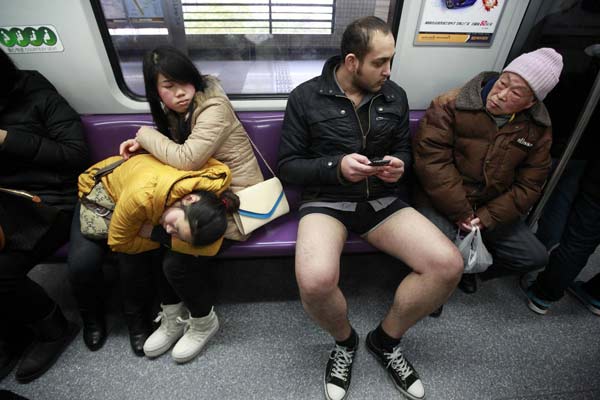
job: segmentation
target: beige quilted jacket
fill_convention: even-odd
[[[148,130],[138,133],[137,139],[141,146],[161,161],[178,169],[190,171],[200,169],[211,156],[224,163],[230,168],[232,175],[231,190],[235,192],[264,180],[246,132],[236,115],[230,102],[216,78],[209,76],[205,76],[207,86],[204,91],[195,93],[195,107],[191,117],[191,123],[192,131],[184,143],[179,144],[155,130]],[[243,236],[230,215],[225,238],[235,240],[246,240],[248,236]],[[177,115],[170,111],[168,115],[170,126],[177,126]]]

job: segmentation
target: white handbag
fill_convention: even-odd
[[[289,212],[289,205],[281,183],[259,150],[249,137],[250,142],[273,176],[274,177],[246,188],[235,193],[240,198],[240,206],[238,211],[234,215],[234,219],[242,234],[247,235],[260,227]]]

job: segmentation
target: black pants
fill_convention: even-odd
[[[81,310],[94,311],[101,309],[104,292],[103,284],[104,280],[103,265],[105,257],[109,250],[106,240],[92,240],[85,237],[81,232],[79,213],[79,202],[76,207],[71,226],[68,261],[69,277],[74,295]],[[143,264],[134,264],[129,263],[121,265],[119,271],[124,313],[140,313],[149,314],[154,297],[154,283],[152,275],[153,268]]]
[[[28,272],[35,266],[56,252],[68,239],[71,214],[66,212],[60,211],[48,231],[35,246],[32,251],[18,251],[6,249],[0,253],[0,302],[3,306],[2,314],[10,320],[18,323],[25,324],[40,320],[47,316],[55,308],[55,303],[47,294],[43,288],[27,276]],[[9,326],[9,322],[3,321],[2,326]]]
[[[196,257],[171,251],[166,248],[133,255],[120,253],[119,260],[122,268],[131,268],[140,271],[145,268],[150,276],[151,270],[153,270],[160,300],[162,304],[174,304],[183,302],[189,310],[192,317],[198,318],[208,315],[214,303],[215,297],[214,279],[212,273],[211,266],[214,262],[211,257]]]
[[[577,196],[570,212],[567,224],[560,239],[560,245],[552,252],[548,266],[538,276],[537,281],[534,285],[534,290],[538,291],[543,298],[552,301],[556,301],[562,298],[566,289],[576,278],[586,264],[588,260],[600,243],[600,203],[581,191]],[[600,273],[584,285],[584,289],[596,299],[600,299]]]
[[[102,299],[104,294],[103,285],[104,281],[103,268],[103,264],[105,257],[109,250],[106,240],[92,240],[87,238],[81,233],[80,216],[80,203],[78,203],[74,213],[71,226],[69,251],[67,261],[69,276],[73,293],[81,310],[95,311],[102,307]]]
[[[546,248],[523,222],[519,220],[510,224],[501,225],[492,230],[482,230],[482,237],[485,245],[489,252],[493,255],[494,263],[489,269],[482,274],[482,279],[488,279],[512,273],[524,273],[544,267],[548,261]],[[442,231],[451,241],[455,240],[458,227],[432,207],[422,207],[416,209],[420,212]]]

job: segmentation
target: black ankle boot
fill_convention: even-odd
[[[126,313],[125,316],[128,328],[131,347],[133,351],[136,355],[141,357],[145,355],[143,350],[143,346],[146,340],[152,332],[151,324],[146,319],[142,313]]]
[[[103,309],[99,308],[95,311],[80,310],[83,323],[83,340],[86,345],[91,351],[95,351],[101,348],[104,344],[107,337],[107,333],[104,313]]]
[[[477,283],[476,274],[463,274],[459,283],[458,286],[464,293],[469,294],[475,293],[477,290]]]
[[[16,378],[18,382],[25,383],[32,381],[45,373],[56,361],[64,350],[77,334],[80,328],[75,324],[66,320],[63,314],[57,305],[55,305],[53,311],[43,319],[30,324],[32,330],[34,334],[34,339],[32,344],[25,352],[23,356],[16,372]]]
[[[10,373],[15,367],[24,351],[31,343],[33,338],[30,330],[24,327],[17,328],[18,332],[11,332],[10,338],[0,338],[0,381]]]

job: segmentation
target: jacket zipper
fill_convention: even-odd
[[[368,127],[367,132],[365,135],[363,132],[363,150],[366,149],[366,138],[369,133],[370,133],[371,119],[371,110],[373,103],[373,101],[382,94],[378,94],[374,96],[371,99],[369,103],[368,114]],[[368,181],[369,183],[369,178],[365,179],[366,184],[367,198],[367,200],[370,196],[370,191]],[[357,114],[355,109],[355,113],[357,116],[358,121],[359,119],[359,124],[360,126],[360,121]]]
[[[366,135],[360,122],[360,119],[357,112],[353,102],[347,96],[335,95],[336,97],[343,98],[349,100],[352,106],[361,134],[362,139],[362,143],[361,150],[366,150],[366,140],[367,136],[370,131],[371,119],[371,109],[373,102],[377,97],[381,96],[381,94],[376,94],[378,95],[373,96],[369,102],[368,115],[368,127]],[[369,180],[368,176],[365,180],[367,199],[370,197]]]

